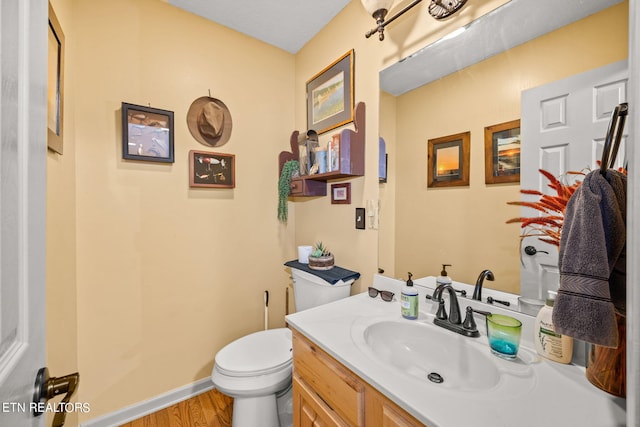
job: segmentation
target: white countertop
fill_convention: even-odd
[[[514,361],[506,361],[492,355],[501,371],[508,372],[507,380],[492,389],[478,391],[458,390],[403,375],[391,368],[387,368],[356,344],[364,325],[380,320],[432,323],[436,305],[425,299],[425,295],[432,293],[430,288],[417,284],[420,295],[420,317],[416,320],[402,319],[399,302],[400,288],[403,282],[376,275],[372,286],[395,292],[394,302],[384,302],[380,297],[370,298],[366,292],[322,306],[285,316],[289,326],[297,330],[386,396],[429,427],[457,427],[468,425],[499,427],[556,427],[586,426],[601,427],[626,426],[625,400],[612,396],[589,383],[582,367],[557,363],[538,356],[533,349],[533,318],[459,297],[460,308],[463,314],[467,305],[497,313],[509,314],[523,321],[523,334],[518,358]],[[490,354],[481,315],[476,321],[482,336],[478,338],[466,338]],[[519,370],[529,379],[525,382],[517,379]],[[430,280],[420,282],[429,286]],[[505,382],[509,388],[505,394]]]

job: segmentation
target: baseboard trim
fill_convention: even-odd
[[[87,421],[80,424],[80,427],[113,427],[121,425],[170,406],[184,400],[205,392],[214,388],[214,386],[210,378],[206,378],[176,389],[175,389],[142,402],[129,406],[122,409]]]

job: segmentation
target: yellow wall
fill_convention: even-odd
[[[72,171],[75,151],[75,208],[73,194],[53,203],[55,210],[72,215],[63,223],[70,226],[75,218],[78,367],[82,378],[77,401],[91,403],[91,413],[82,416],[80,421],[114,411],[209,376],[216,351],[232,340],[263,327],[263,290],[270,290],[270,327],[284,326],[285,291],[289,281],[282,262],[295,257],[293,227],[277,223],[277,154],[287,147],[294,120],[294,56],[156,0],[109,0],[101,1],[73,1],[73,22],[66,23],[74,37],[70,45],[74,79],[66,82],[74,111],[67,114],[67,137],[76,147],[58,158],[50,156],[50,166],[57,167],[56,162],[70,162],[63,176],[49,190],[73,192]],[[175,112],[175,164],[123,161],[121,145],[120,106],[122,101],[171,110]],[[208,148],[195,141],[186,127],[186,113],[192,101],[210,92],[229,106],[234,124],[231,140],[222,147]],[[236,154],[236,189],[189,189],[187,153],[192,149]],[[49,236],[55,248],[73,247],[74,243],[59,242],[62,232],[50,223]],[[74,258],[70,253],[65,259],[73,284]],[[63,278],[53,277],[48,287],[59,287]],[[50,314],[63,304],[50,300]],[[66,239],[73,240],[73,227]]]
[[[385,92],[380,91],[379,120],[379,133],[385,142],[387,158],[387,183],[379,183],[379,230],[378,253],[378,263],[384,274],[390,277],[407,277],[396,271],[395,258],[397,241],[396,237],[396,200],[397,166],[397,137],[396,133],[397,127],[397,98]]]
[[[46,286],[47,297],[46,302],[46,363],[52,376],[62,376],[78,371],[77,296],[76,267],[76,217],[75,168],[76,164],[74,127],[75,87],[68,83],[65,87],[64,109],[63,146],[64,155],[59,155],[49,150],[47,158],[47,182],[46,225],[47,229],[46,244],[47,257]],[[65,80],[71,83],[74,79],[75,54],[68,46],[75,38],[72,24],[73,20],[72,0],[50,0],[58,21],[63,30],[67,44],[65,52]],[[67,419],[67,425],[77,425],[78,413],[70,413]],[[52,414],[47,414],[47,425],[51,424]]]
[[[484,127],[520,118],[520,92],[524,90],[624,59],[627,55],[627,4],[623,3],[415,90],[397,98],[397,166],[396,243],[395,261],[398,275],[410,270],[418,277],[438,274],[442,263],[453,264],[448,273],[456,280],[474,284],[479,272],[489,267],[497,279],[487,286],[510,292],[519,292],[520,270],[518,236],[521,230],[516,224],[506,225],[505,220],[519,216],[519,207],[507,207],[506,202],[520,199],[519,184],[484,185]],[[427,140],[460,132],[471,131],[470,185],[466,187],[427,188]]]

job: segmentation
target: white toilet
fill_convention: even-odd
[[[287,427],[292,425],[292,401],[291,394],[292,372],[292,343],[291,332],[287,327],[256,332],[240,338],[224,347],[216,354],[212,377],[213,384],[219,391],[234,398],[233,414],[232,427]],[[317,276],[295,268],[291,268],[292,273],[296,311],[300,311],[348,297],[350,293],[350,287],[355,279],[339,281],[333,285]]]

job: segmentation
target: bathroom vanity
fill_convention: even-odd
[[[583,367],[556,363],[539,357],[533,349],[533,317],[462,298],[458,301],[463,311],[467,306],[519,317],[523,324],[523,334],[517,359],[510,361],[501,359],[491,354],[487,341],[483,315],[476,315],[480,338],[466,337],[433,325],[435,306],[424,297],[433,290],[417,284],[420,295],[420,315],[416,321],[401,318],[399,299],[403,282],[376,275],[372,287],[395,292],[394,301],[387,302],[364,293],[287,316],[288,325],[293,331],[293,372],[294,425],[364,426],[405,426],[452,427],[464,425],[491,426],[622,426],[626,423],[625,400],[609,395],[591,385],[586,379]],[[443,381],[434,381],[431,377],[435,372]]]
[[[300,333],[294,330],[293,335],[294,368],[293,383],[294,417],[300,421],[294,425],[360,426],[377,426],[422,426],[420,422],[356,375]]]

